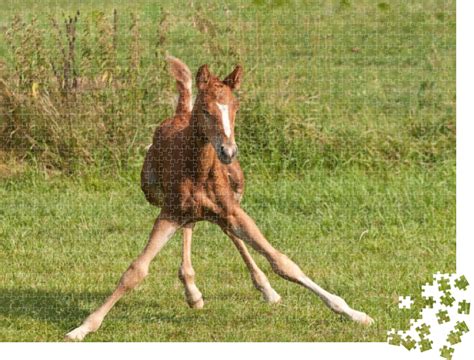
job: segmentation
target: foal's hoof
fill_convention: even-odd
[[[194,309],[202,309],[204,306],[204,302],[202,296],[200,299],[194,302],[190,303],[189,304],[190,307]]]
[[[375,321],[371,317],[366,314],[365,313],[366,318],[365,316],[365,321],[362,322],[363,325],[367,326],[371,326]]]
[[[352,313],[351,319],[365,326],[369,326],[373,324],[374,322],[374,320],[368,315],[362,312],[356,311],[355,310],[353,315]]]
[[[88,328],[87,330],[83,325],[77,328],[66,334],[64,339],[67,341],[82,341],[89,332]]]
[[[279,303],[281,300],[281,296],[272,288],[269,289],[263,292],[263,296],[265,301],[271,304]]]

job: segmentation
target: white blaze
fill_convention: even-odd
[[[221,113],[222,122],[225,135],[227,136],[225,137],[230,137],[231,133],[231,129],[229,116],[229,112],[228,105],[224,104],[221,104],[217,103],[217,105]]]

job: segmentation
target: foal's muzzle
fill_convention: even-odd
[[[238,152],[238,149],[236,144],[235,143],[231,144],[222,144],[218,147],[217,152],[218,157],[221,162],[225,164],[229,164],[233,161],[236,156]]]

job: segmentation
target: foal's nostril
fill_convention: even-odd
[[[237,153],[237,148],[235,144],[229,145],[221,144],[218,149],[220,159],[226,159],[224,160],[226,163],[232,161],[236,155]]]

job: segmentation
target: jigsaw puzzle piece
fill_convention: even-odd
[[[438,321],[439,324],[443,324],[449,322],[450,320],[450,318],[448,312],[445,310],[441,310],[436,313],[436,314]]]
[[[432,349],[432,347],[433,341],[429,339],[425,338],[426,339],[423,339],[418,343],[420,351],[422,352],[427,351],[431,349]]]
[[[443,291],[443,292],[447,291],[451,289],[450,281],[449,278],[443,277],[441,279],[437,281],[438,285],[438,287],[439,291]]]
[[[395,331],[395,329],[391,329],[393,330],[387,332],[387,340],[390,345],[399,346],[401,345],[402,341],[402,336]]]
[[[461,331],[452,331],[448,334],[447,339],[447,341],[452,345],[454,345],[461,342],[461,335],[463,334],[459,332]]]
[[[465,321],[460,322],[458,321],[455,326],[455,329],[459,331],[461,334],[462,335],[470,331]]]
[[[455,299],[449,291],[445,291],[444,295],[441,298],[441,304],[442,304],[448,307],[448,306],[450,307],[454,304],[455,300]]]
[[[441,348],[440,351],[440,356],[448,360],[451,360],[453,355],[454,349],[455,348],[447,347],[446,345]]]
[[[430,335],[431,331],[430,330],[431,326],[424,323],[417,327],[416,330],[417,332],[422,339]]]
[[[402,339],[402,344],[407,350],[411,350],[416,348],[417,342],[409,335]]]
[[[456,279],[455,282],[455,287],[461,290],[466,290],[469,284],[465,276],[463,275]]]
[[[464,300],[458,303],[458,312],[459,314],[463,314],[468,315],[470,312],[470,303],[465,300]]]

